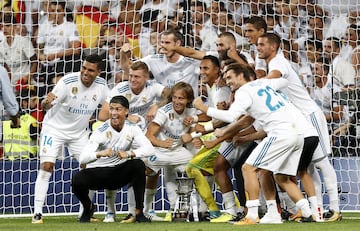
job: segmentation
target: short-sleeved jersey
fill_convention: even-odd
[[[122,163],[126,161],[126,160],[118,158],[115,152],[118,151],[133,151],[137,158],[147,157],[153,155],[155,150],[150,141],[146,137],[140,128],[134,124],[130,123],[129,121],[125,121],[124,125],[120,132],[119,132],[112,127],[109,119],[96,129],[90,137],[88,144],[83,151],[80,156],[80,163],[87,164],[86,168],[101,167],[114,166]],[[100,151],[111,147],[114,151],[114,155],[110,157],[106,157],[96,158],[96,153]]]
[[[197,111],[195,108],[186,108],[182,114],[178,114],[173,108],[172,102],[158,109],[157,113],[155,117],[152,122],[159,124],[161,128],[158,137],[160,140],[164,140],[170,138],[174,139],[174,144],[173,148],[180,146],[182,146],[182,141],[181,136],[189,131],[190,127],[183,124],[184,118],[190,115],[196,115]]]
[[[335,101],[337,100],[332,101],[333,99],[332,94],[334,94],[341,91],[341,88],[337,85],[332,85],[331,80],[329,79],[328,78],[326,83],[322,88],[315,86],[312,92],[311,96],[312,98],[317,104],[325,114],[330,114],[332,110],[332,107],[337,106],[339,106],[339,102]],[[337,128],[340,123],[345,121],[348,117],[347,111],[347,107],[345,105],[343,113],[344,112],[343,118],[339,121],[335,123],[327,124],[329,125],[333,125],[332,128]]]
[[[71,139],[71,137],[77,138],[85,133],[85,131],[89,124],[89,120],[97,108],[99,104],[102,104],[108,96],[109,92],[106,82],[103,78],[97,77],[90,87],[85,87],[82,83],[80,77],[80,72],[77,72],[66,75],[60,79],[52,91],[57,98],[53,101],[54,105],[46,114],[43,122],[43,126],[50,127],[65,135]]]
[[[137,95],[133,93],[131,89],[130,84],[127,80],[116,85],[111,91],[107,101],[109,103],[111,98],[117,95],[121,95],[127,98],[129,102],[129,114],[138,114],[141,116],[145,117],[147,111],[150,106],[156,102],[156,99],[160,98],[164,88],[163,84],[160,84],[155,81],[147,81],[145,86],[141,93]]]
[[[225,101],[225,102],[229,102],[231,92],[230,88],[226,86],[222,87],[219,87],[214,84],[211,88],[207,83],[206,86],[208,97],[208,106],[215,107],[217,106],[217,103]]]
[[[164,55],[160,54],[153,55],[147,56],[141,59],[141,60],[147,64],[157,82],[169,88],[170,88],[179,82],[184,82],[190,84],[193,88],[195,97],[197,96],[198,90],[198,83],[199,69],[200,61],[182,56],[174,63],[169,63]]]
[[[333,61],[332,65],[330,65],[329,74],[328,73],[328,78],[333,78],[333,84],[341,88],[351,85],[355,85],[355,78],[356,74],[355,70],[350,62],[349,62],[338,55]]]
[[[69,42],[76,41],[80,41],[79,35],[75,24],[71,22],[66,22],[59,25],[55,26],[50,22],[45,22],[47,23],[40,24],[37,41],[37,44],[44,44],[44,55],[57,53],[63,51],[69,47]],[[60,58],[52,61],[49,63],[56,63]]]
[[[287,79],[289,84],[286,88],[281,89],[282,92],[286,94],[290,101],[306,116],[310,114],[315,111],[320,110],[316,103],[311,98],[309,94],[302,83],[299,77],[296,73],[291,66],[290,62],[281,54],[277,54],[268,64],[268,69],[269,73],[274,70],[276,70],[280,72],[283,78]]]
[[[228,110],[218,110],[213,108],[209,108],[207,114],[212,117],[227,122],[233,122],[238,119],[241,115],[248,114],[255,119],[269,136],[285,136],[291,134],[305,134],[302,127],[306,122],[306,120],[299,110],[294,107],[285,97],[276,91],[276,89],[286,86],[286,80],[282,79],[271,80],[267,79],[260,79],[248,83],[239,88],[235,93],[235,99]]]
[[[12,75],[11,82],[13,84],[22,77],[30,73],[30,58],[35,55],[35,51],[31,42],[29,38],[18,35],[15,35],[13,42],[11,46],[9,46],[5,38],[3,39],[0,38],[0,63],[5,63],[9,66]]]

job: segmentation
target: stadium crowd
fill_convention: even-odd
[[[285,220],[295,220],[299,222],[329,222],[341,220],[335,170],[329,163],[328,156],[359,156],[360,127],[359,122],[360,50],[360,12],[350,11],[345,14],[334,14],[316,0],[248,0],[244,1],[200,0],[132,0],[128,1],[78,0],[5,0],[0,3],[0,64],[5,68],[0,77],[9,79],[18,103],[18,114],[12,109],[1,113],[3,120],[11,120],[15,124],[14,113],[20,120],[20,127],[3,122],[1,159],[12,161],[18,159],[39,159],[41,164],[35,188],[35,210],[32,223],[43,224],[42,209],[56,158],[65,147],[83,165],[72,184],[74,193],[85,205],[79,216],[79,222],[90,222],[94,209],[91,199],[93,190],[106,189],[108,211],[103,222],[114,222],[116,217],[114,203],[117,189],[129,183],[129,214],[121,223],[157,221],[173,221],[176,204],[176,176],[185,174],[195,179],[195,186],[201,198],[199,208],[200,219],[212,222],[229,222],[235,225],[281,223]],[[146,167],[146,176],[139,173],[140,183],[136,178],[111,185],[100,178],[90,183],[92,171],[133,165],[142,170]],[[171,208],[163,219],[153,211],[152,204],[161,168]],[[221,213],[212,195],[214,180],[222,193],[225,208]],[[321,180],[317,171],[321,171],[330,202],[330,209],[323,211]],[[235,171],[237,195],[227,173],[230,168]],[[305,200],[296,184],[296,176],[300,179],[307,195]],[[8,98],[2,96],[2,102],[6,107]],[[259,98],[266,98],[266,103],[262,105]],[[126,175],[131,169],[120,172]],[[264,197],[259,199],[259,190]]]

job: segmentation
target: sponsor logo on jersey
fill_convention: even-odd
[[[126,140],[130,142],[132,139],[130,135],[127,135],[126,138]]]
[[[150,162],[155,162],[157,158],[157,156],[155,155],[150,156],[148,159]]]

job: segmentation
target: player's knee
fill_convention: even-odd
[[[245,163],[242,167],[242,172],[244,173],[249,172],[256,171],[256,168],[253,166],[246,164]]]
[[[218,154],[218,158],[217,156],[215,163],[214,168],[215,175],[216,174],[220,172],[227,171],[229,169],[229,165],[227,161],[223,156],[219,155]]]

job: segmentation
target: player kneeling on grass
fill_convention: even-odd
[[[115,96],[110,101],[109,114],[110,112],[110,119],[104,122],[104,124],[97,128],[91,136],[88,144],[80,156],[80,163],[88,166],[73,177],[72,182],[72,191],[84,206],[84,210],[80,218],[79,222],[90,222],[90,219],[95,209],[88,195],[90,188],[91,190],[108,189],[113,190],[118,189],[128,184],[132,184],[135,195],[136,208],[135,213],[137,222],[149,222],[150,220],[145,217],[143,213],[143,208],[145,185],[145,166],[143,162],[140,158],[152,155],[155,149],[138,126],[129,122],[126,120],[129,110],[129,102],[124,96]]]

